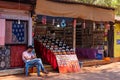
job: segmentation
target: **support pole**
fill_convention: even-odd
[[[75,53],[76,51],[76,19],[74,19],[73,26],[73,47]]]

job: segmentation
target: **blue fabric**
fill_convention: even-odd
[[[36,66],[37,68],[37,74],[40,75],[40,70],[44,71],[44,67],[42,63],[42,60],[39,58],[35,58],[35,59],[25,62],[25,66],[26,70],[25,68],[26,76],[28,76],[29,68]]]
[[[12,25],[12,29],[13,39],[14,37],[13,42],[25,42],[25,28],[24,23],[21,22],[19,25],[17,22],[18,21],[13,21]]]

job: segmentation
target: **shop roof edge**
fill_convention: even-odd
[[[80,2],[72,0],[48,0],[51,1],[63,3],[70,4],[79,4],[88,6],[100,8],[111,10],[115,10],[115,8],[111,7],[103,6],[91,4],[85,3]]]

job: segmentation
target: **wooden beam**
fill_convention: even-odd
[[[20,10],[25,10],[29,11],[32,10],[32,5],[20,3],[20,7],[19,8],[19,3],[13,2],[1,1],[0,2],[0,8],[15,9]]]

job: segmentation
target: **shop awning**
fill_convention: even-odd
[[[75,18],[79,18],[87,20],[100,21],[114,21],[115,19],[114,9],[110,9],[110,8],[107,9],[94,6],[91,6],[82,4],[66,3],[60,2],[56,2],[52,0],[37,0],[35,12],[36,12],[36,14],[46,15],[50,16],[65,17]]]

